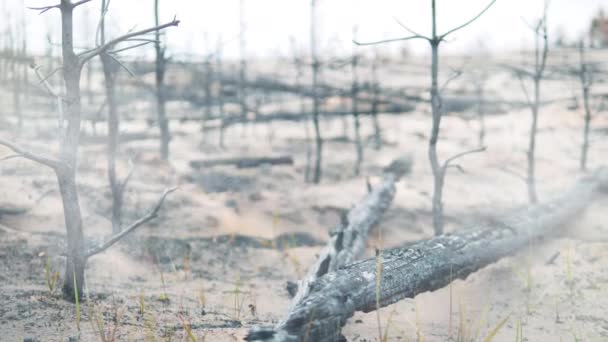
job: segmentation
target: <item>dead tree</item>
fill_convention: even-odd
[[[360,129],[361,124],[360,121],[358,98],[359,89],[358,66],[360,57],[356,53],[356,45],[353,49],[353,53],[351,59],[351,74],[352,72],[351,96],[352,108],[354,125],[356,160],[354,170],[354,175],[359,176],[363,159],[363,147]],[[356,25],[353,29],[353,40],[356,41],[357,31]]]
[[[94,71],[93,68],[93,63],[87,63],[85,66],[86,92],[87,98],[87,105],[92,107],[94,100],[94,96],[93,91],[92,80]],[[91,18],[89,9],[84,7],[84,11],[83,17],[82,24],[84,28],[84,33],[85,37],[91,37],[90,26]],[[101,1],[107,1],[103,0]]]
[[[585,112],[584,119],[583,140],[581,148],[580,167],[581,171],[587,171],[587,164],[589,145],[589,135],[592,118],[592,112],[590,104],[590,95],[593,82],[593,70],[590,70],[590,66],[586,61],[584,41],[582,39],[579,45],[580,69],[578,70],[578,74],[581,86],[583,101],[583,107]]]
[[[20,52],[17,46],[18,37],[16,35],[11,24],[9,24],[5,31],[6,39],[6,43],[4,56],[4,73],[3,77],[6,77],[9,82],[12,93],[13,114],[17,120],[17,129],[21,130],[23,123],[23,119],[21,95],[23,86],[20,71],[21,64],[27,64],[27,59],[25,55]]]
[[[112,230],[115,235],[122,230],[122,215],[124,192],[131,173],[122,181],[119,181],[116,170],[116,161],[119,150],[120,130],[120,118],[118,114],[116,96],[116,81],[119,64],[117,57],[107,52],[99,54],[102,65],[106,97],[105,104],[107,108],[108,117],[107,122],[108,131],[107,150],[108,177],[112,198]],[[99,27],[100,46],[106,44],[106,32],[105,17],[108,11],[109,1],[101,0],[101,17]],[[87,68],[87,78],[91,77],[88,75],[90,68]]]
[[[161,41],[160,30],[156,30],[154,43],[156,56],[155,78],[156,84],[156,101],[157,117],[161,136],[160,143],[160,149],[161,159],[165,161],[169,160],[169,148],[171,136],[170,137],[169,120],[167,119],[166,108],[166,95],[165,75],[166,73],[168,60],[166,56],[166,48]],[[155,25],[160,26],[159,13],[159,0],[155,0],[154,5]]]
[[[22,41],[22,56],[26,57],[29,61],[29,63],[24,63],[22,66],[22,78],[23,90],[22,88],[23,97],[26,103],[29,101],[29,97],[30,93],[29,88],[29,74],[30,70],[29,67],[31,63],[31,59],[27,58],[28,54],[28,50],[26,29],[25,16],[22,19],[22,30],[23,34]]]
[[[310,292],[290,310],[287,316],[274,329],[254,327],[245,340],[252,341],[281,342],[310,341],[329,342],[343,339],[340,334],[341,329],[357,311],[370,312],[397,302],[405,298],[413,298],[418,294],[439,289],[449,284],[456,279],[463,279],[480,269],[528,246],[535,241],[553,236],[584,210],[597,197],[597,193],[608,186],[608,172],[604,169],[589,177],[583,179],[561,196],[544,204],[533,205],[509,212],[489,222],[475,225],[452,234],[446,234],[404,247],[378,252],[376,257],[347,265],[316,280],[310,284]]]
[[[293,63],[296,71],[295,80],[295,86],[297,90],[303,87],[302,81],[304,74],[304,60],[299,55],[299,53],[295,43],[295,38],[291,36],[290,40],[293,53]],[[310,135],[310,119],[306,118],[304,121],[304,126],[306,146],[306,163],[304,177],[304,182],[309,182],[312,164],[312,149]],[[306,106],[306,101],[305,97],[298,94],[301,115],[307,113]]]
[[[217,98],[218,114],[220,118],[220,122],[219,143],[220,148],[225,148],[225,127],[226,129],[225,120],[226,114],[225,110],[223,82],[223,64],[222,60],[223,56],[222,51],[222,43],[220,38],[217,43],[216,49],[215,60],[215,73],[217,84],[218,93]]]
[[[542,17],[532,29],[533,30],[535,46],[534,51],[534,62],[533,71],[531,72],[518,68],[514,68],[518,77],[532,115],[527,154],[527,176],[526,181],[529,200],[532,204],[538,202],[538,197],[536,187],[536,138],[538,127],[538,119],[541,102],[541,82],[544,76],[549,49],[547,21],[548,1],[545,1],[545,4]],[[530,97],[527,87],[523,79],[525,77],[532,79],[534,88],[533,98]]]
[[[378,115],[380,100],[380,85],[378,75],[378,70],[380,57],[379,56],[378,49],[375,48],[372,62],[371,71],[372,102],[371,103],[371,114],[373,122],[374,130],[374,143],[373,145],[375,150],[380,150],[382,146],[382,133],[381,129]]]
[[[19,63],[19,59],[23,58],[25,61],[26,57],[25,55],[19,56],[20,54],[16,52],[17,50],[13,48],[13,60],[11,64],[11,72],[13,87],[13,99],[14,113],[17,119],[17,127],[19,131],[22,129],[23,125],[22,96],[23,88],[27,88],[27,86],[23,81],[19,64],[27,64],[25,63]]]
[[[240,0],[239,3],[239,68],[238,91],[238,99],[240,107],[242,120],[246,123],[248,118],[247,116],[248,112],[247,99],[247,71],[246,48],[246,40],[245,5],[244,0]],[[245,128],[243,128],[243,132],[245,132]]]
[[[81,105],[81,93],[80,84],[83,66],[92,59],[104,53],[111,53],[113,48],[119,43],[136,40],[141,36],[179,24],[177,20],[155,27],[139,31],[134,31],[79,53],[74,52],[73,32],[74,10],[78,7],[87,3],[92,0],[81,0],[74,2],[67,0],[61,0],[60,4],[32,8],[43,13],[55,9],[59,9],[61,14],[62,40],[62,73],[65,86],[65,96],[51,90],[47,81],[43,82],[50,92],[58,97],[61,109],[59,120],[59,155],[34,153],[12,142],[0,138],[0,145],[6,146],[14,152],[16,157],[21,157],[49,167],[55,172],[57,178],[63,206],[67,240],[65,275],[63,281],[63,294],[67,299],[74,300],[76,293],[81,296],[84,283],[84,273],[87,259],[105,250],[138,227],[156,217],[166,197],[173,190],[166,190],[155,207],[150,213],[107,241],[100,246],[89,249],[85,246],[82,217],[76,179],[78,163],[79,142],[82,118]]]
[[[492,0],[486,7],[470,20],[442,34],[437,34],[436,5],[436,0],[431,0],[432,12],[432,32],[431,37],[424,36],[410,29],[410,28],[399,22],[402,27],[412,35],[400,38],[384,40],[368,43],[354,43],[360,45],[374,45],[391,42],[422,39],[427,41],[431,47],[431,83],[430,90],[432,121],[432,126],[429,141],[428,153],[434,181],[432,202],[433,224],[435,235],[442,235],[444,228],[443,199],[443,189],[447,170],[451,167],[459,167],[452,164],[455,160],[468,154],[480,152],[485,150],[485,148],[479,148],[461,153],[451,157],[440,163],[437,153],[437,146],[439,139],[440,127],[442,116],[442,96],[441,92],[447,85],[452,78],[448,79],[440,89],[439,84],[439,46],[445,39],[449,35],[464,28],[474,22],[486,12],[497,0]]]
[[[319,118],[320,114],[320,98],[318,86],[319,84],[319,78],[320,64],[317,52],[317,33],[316,18],[317,0],[311,0],[310,37],[310,46],[312,65],[311,63],[312,69],[312,121],[314,126],[316,151],[315,156],[315,163],[313,175],[313,183],[317,184],[320,183],[322,175],[322,156],[323,140],[321,135]]]
[[[207,142],[207,135],[208,131],[205,126],[212,115],[212,91],[213,73],[213,69],[212,60],[213,56],[212,54],[207,57],[203,63],[204,72],[204,85],[203,87],[205,100],[206,104],[204,110],[204,114],[202,127],[203,135],[203,142]]]
[[[484,70],[480,70],[473,73],[472,81],[475,91],[477,98],[477,104],[476,108],[478,121],[479,121],[478,141],[478,147],[482,148],[485,144],[486,129],[485,116],[485,88],[488,77],[488,73]]]

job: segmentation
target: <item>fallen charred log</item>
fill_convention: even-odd
[[[581,180],[568,192],[549,202],[515,210],[491,222],[480,224],[453,234],[446,234],[405,247],[380,252],[378,257],[354,263],[325,275],[311,284],[310,293],[291,309],[287,317],[274,328],[253,328],[245,339],[249,341],[299,341],[305,336],[308,341],[333,341],[340,336],[340,329],[356,311],[370,312],[405,298],[411,298],[420,293],[439,289],[447,285],[454,279],[463,278],[485,266],[514,253],[534,240],[549,237],[584,210],[598,191],[605,190],[608,183],[608,171],[603,169],[590,176]],[[381,269],[379,287],[377,287],[377,269]],[[379,295],[378,302],[376,296],[378,290]]]
[[[380,184],[372,188],[366,196],[343,216],[342,223],[332,232],[331,237],[326,246],[320,253],[316,261],[308,271],[305,277],[296,284],[288,284],[288,291],[295,293],[291,307],[296,307],[302,299],[308,295],[312,283],[327,273],[335,271],[359,258],[365,249],[369,233],[392,203],[396,191],[395,184],[400,178],[411,171],[412,161],[410,157],[403,157],[392,162],[384,171],[384,175]]]
[[[294,161],[291,156],[281,156],[277,157],[245,157],[235,158],[217,159],[195,160],[190,161],[190,166],[194,168],[203,168],[226,165],[233,165],[238,168],[252,168],[267,164],[268,165],[293,165]]]

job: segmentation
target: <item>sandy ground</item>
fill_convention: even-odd
[[[130,239],[91,259],[87,271],[87,301],[82,304],[80,321],[73,305],[60,299],[59,290],[50,291],[45,275],[45,267],[62,275],[64,227],[59,197],[53,173],[29,162],[16,159],[2,162],[0,169],[0,207],[28,207],[26,214],[0,216],[0,341],[32,341],[101,340],[97,330],[116,330],[119,341],[187,341],[186,324],[198,341],[239,341],[253,325],[271,325],[282,317],[290,301],[284,284],[301,276],[327,238],[329,230],[340,220],[337,208],[348,208],[366,193],[366,176],[376,183],[380,169],[398,155],[411,154],[415,162],[412,174],[400,181],[395,201],[370,239],[368,256],[375,247],[388,248],[432,236],[430,204],[431,176],[426,155],[426,137],[431,122],[423,105],[409,115],[380,117],[387,143],[380,152],[367,147],[362,176],[352,177],[355,148],[350,141],[330,140],[325,146],[324,182],[316,187],[303,182],[306,159],[303,126],[291,123],[275,123],[271,126],[233,127],[228,132],[227,151],[216,148],[214,132],[203,145],[197,124],[176,124],[170,166],[156,160],[156,140],[123,144],[123,154],[132,157],[136,167],[126,195],[125,220],[130,222],[146,212],[166,186],[179,185],[180,189],[169,198],[158,219],[137,231]],[[382,329],[390,341],[456,341],[459,335],[470,341],[481,341],[504,319],[508,319],[493,341],[515,341],[518,334],[522,341],[608,341],[608,198],[599,200],[560,234],[435,292],[423,294],[380,310]],[[487,153],[471,155],[460,161],[466,173],[450,172],[444,191],[448,230],[456,229],[526,203],[526,185],[515,175],[524,173],[529,114],[526,108],[488,117]],[[580,111],[567,111],[563,102],[542,108],[538,141],[539,192],[542,199],[561,193],[578,178],[578,155],[583,121]],[[111,231],[109,190],[106,182],[104,145],[85,145],[81,150],[79,181],[86,237],[99,242]],[[201,171],[189,168],[189,159],[268,154],[293,154],[296,165],[243,170],[223,166]],[[477,123],[449,115],[443,122],[440,154],[443,158],[476,146]],[[379,341],[376,313],[356,314],[343,329],[348,341]],[[592,146],[589,159],[592,168],[604,163],[608,154],[608,117],[602,113],[595,121]],[[342,119],[323,122],[326,138],[342,135]],[[209,184],[229,187],[227,192],[210,192]],[[371,135],[371,123],[364,119],[364,135]],[[121,162],[121,174],[127,173],[127,162]],[[132,124],[133,131],[146,128]],[[33,148],[49,147],[39,142]],[[1,135],[12,136],[3,128]]]

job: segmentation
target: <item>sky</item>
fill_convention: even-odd
[[[309,44],[310,0],[161,0],[161,21],[169,21],[175,16],[181,20],[180,27],[167,30],[166,39],[169,49],[174,56],[203,55],[213,52],[220,43],[225,57],[239,56],[239,3],[243,1],[246,41],[246,56],[253,58],[276,56],[293,56],[294,48],[305,53]],[[357,39],[363,42],[409,35],[397,22],[398,20],[421,34],[430,34],[430,0],[318,0],[317,18],[320,54],[350,54],[353,49],[353,27],[357,27]],[[444,53],[467,54],[478,49],[481,43],[492,51],[530,49],[533,36],[525,24],[533,22],[542,14],[543,0],[498,0],[478,21],[452,36],[448,43],[443,46]],[[59,43],[59,11],[51,11],[41,15],[24,7],[54,4],[60,0],[0,0],[0,10],[4,19],[0,24],[5,33],[10,26],[15,32],[25,25],[28,39],[28,48],[39,53],[45,51],[49,32],[54,43]],[[569,39],[578,39],[588,30],[590,18],[601,8],[608,8],[608,0],[552,0],[549,9],[549,21],[550,37],[560,33]],[[142,29],[153,25],[153,0],[112,0],[108,17],[110,35],[117,35],[134,28]],[[438,23],[440,33],[469,20],[488,4],[489,0],[437,0]],[[75,21],[78,26],[75,35],[78,46],[86,47],[94,45],[96,28],[99,16],[100,0],[94,0],[76,10]],[[395,52],[405,47],[414,54],[428,54],[428,44],[422,41],[396,42],[382,48]],[[148,54],[153,50],[148,48],[137,53]]]

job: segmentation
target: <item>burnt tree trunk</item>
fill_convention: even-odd
[[[76,171],[78,164],[78,151],[81,122],[81,105],[80,82],[82,66],[78,57],[74,52],[73,39],[73,12],[74,8],[70,0],[61,0],[63,74],[66,91],[66,97],[64,102],[65,118],[67,122],[67,128],[61,121],[62,138],[60,142],[60,159],[62,163],[56,170],[59,187],[62,199],[67,236],[67,255],[63,289],[64,297],[74,301],[75,289],[80,296],[84,285],[84,269],[86,261],[84,254],[84,240],[81,211],[76,180]]]
[[[215,65],[215,71],[214,75],[217,82],[217,90],[218,94],[217,97],[218,115],[220,119],[219,145],[220,149],[225,147],[225,129],[226,127],[225,122],[226,122],[225,118],[226,114],[225,109],[224,97],[223,80],[222,45],[221,38],[217,44],[216,52]]]
[[[118,180],[116,169],[116,160],[119,148],[120,130],[120,119],[117,112],[116,91],[116,79],[118,68],[118,63],[105,52],[100,55],[104,77],[104,82],[106,94],[106,103],[108,111],[108,117],[107,121],[108,129],[107,152],[108,176],[112,198],[112,231],[115,234],[121,231],[122,223],[122,213],[124,188],[123,183]],[[107,10],[106,0],[102,0],[100,30],[101,45],[106,43],[105,34],[105,14]]]
[[[246,29],[245,16],[245,7],[244,0],[240,0],[239,3],[239,67],[238,90],[238,99],[241,113],[241,117],[244,123],[242,133],[245,134],[248,121],[247,90],[247,71],[246,48],[246,40],[245,33]]]
[[[354,126],[355,144],[356,160],[354,168],[354,175],[359,176],[361,170],[361,166],[363,161],[363,145],[361,140],[361,136],[360,127],[361,126],[360,119],[358,101],[359,86],[358,73],[358,69],[359,57],[354,53],[352,57],[351,64],[352,79],[351,92],[352,109],[353,113]],[[353,40],[357,41],[356,40],[356,27],[353,34]]]
[[[208,140],[207,137],[208,131],[207,127],[207,123],[210,119],[212,115],[212,90],[213,70],[210,56],[203,64],[204,70],[204,87],[203,85],[204,92],[205,104],[203,120],[201,127],[202,135],[203,133],[202,142],[206,144]]]
[[[373,122],[374,130],[374,149],[379,151],[382,147],[382,134],[378,116],[379,106],[380,87],[379,83],[378,74],[378,69],[379,57],[376,49],[374,56],[372,64],[372,72],[371,70],[372,78],[371,85],[372,89],[372,93],[371,114]]]
[[[536,204],[538,200],[536,185],[536,161],[535,157],[536,151],[536,138],[538,127],[538,119],[541,97],[540,90],[547,59],[548,53],[547,14],[546,3],[543,18],[538,23],[534,31],[535,37],[535,57],[534,72],[532,76],[534,84],[534,91],[532,103],[529,99],[532,118],[530,132],[527,155],[527,162],[528,166],[527,175],[527,185],[529,201]],[[543,46],[539,46],[542,38]]]
[[[304,176],[304,181],[309,183],[310,178],[312,163],[312,149],[310,135],[310,119],[307,117],[304,121],[305,144],[306,146],[306,162]],[[302,84],[301,80],[302,80],[304,73],[302,60],[297,56],[297,52],[294,46],[294,53],[296,54],[294,58],[294,63],[296,71],[295,82],[296,88],[301,88]],[[304,97],[300,96],[299,100],[300,110],[300,115],[306,115],[306,102]]]
[[[528,166],[527,171],[527,178],[526,180],[529,200],[532,204],[538,202],[538,198],[536,188],[536,161],[535,157],[536,149],[536,138],[538,127],[539,100],[540,96],[540,79],[537,77],[534,78],[534,102],[531,109],[531,113],[532,117],[529,138],[527,156],[527,162]]]
[[[160,149],[161,159],[165,161],[169,160],[169,148],[170,140],[169,121],[166,114],[166,91],[164,81],[165,77],[167,60],[165,55],[166,49],[161,45],[160,38],[160,31],[155,31],[155,41],[156,63],[155,70],[157,117],[161,136],[160,143]],[[159,0],[155,0],[154,12],[155,16],[155,25],[159,27]]]
[[[441,111],[441,102],[438,84],[439,56],[438,57],[439,44],[440,42],[434,32],[431,44],[432,53],[431,78],[431,91],[432,127],[429,142],[428,154],[433,175],[433,190],[432,205],[433,227],[435,235],[442,235],[444,227],[443,202],[443,187],[445,179],[445,169],[440,166],[437,153],[437,144],[439,139],[440,125],[442,116]],[[435,18],[435,3],[433,0],[433,18]],[[433,31],[435,31],[435,19],[433,19]]]
[[[113,232],[116,233],[121,230],[122,222],[122,213],[124,189],[123,183],[118,180],[116,169],[116,159],[119,147],[120,119],[118,115],[115,94],[115,62],[103,54],[101,57],[104,72],[106,93],[108,110],[108,177],[112,194],[112,222]]]
[[[323,140],[321,135],[319,118],[320,114],[320,101],[318,92],[319,76],[320,63],[317,55],[316,8],[317,0],[311,0],[311,20],[310,24],[312,68],[312,98],[313,102],[312,115],[312,119],[314,127],[315,137],[315,164],[313,172],[313,183],[317,184],[320,183],[322,175],[322,156]]]
[[[478,143],[478,147],[482,147],[485,146],[486,125],[485,122],[485,106],[484,108],[485,103],[484,85],[482,81],[478,81],[475,86],[478,100],[477,109],[477,113],[479,122]]]
[[[28,87],[23,81],[20,74],[17,59],[18,55],[13,57],[15,58],[11,65],[11,69],[13,88],[13,97],[14,113],[17,119],[18,125],[17,127],[20,132],[23,125],[22,100],[21,102],[22,93],[23,89]],[[27,56],[23,55],[22,57],[24,58]]]
[[[584,118],[583,141],[581,148],[580,169],[582,171],[587,171],[587,164],[589,145],[589,135],[592,118],[592,114],[589,100],[592,82],[592,74],[588,69],[585,59],[584,43],[582,40],[579,47],[580,59],[580,64],[579,77],[581,84],[583,100],[583,104],[585,113]]]
[[[608,185],[608,171],[601,170],[594,175],[581,180],[569,191],[552,201],[513,211],[489,223],[476,225],[453,234],[446,234],[406,247],[383,251],[377,257],[354,263],[326,275],[311,284],[310,293],[291,310],[288,316],[273,329],[253,328],[245,340],[252,341],[300,341],[304,338],[309,341],[339,341],[341,328],[356,311],[370,312],[377,309],[377,262],[381,263],[379,306],[383,307],[424,292],[437,290],[447,285],[455,279],[464,279],[470,274],[529,245],[532,241],[549,237],[584,210],[600,188]]]

